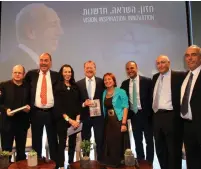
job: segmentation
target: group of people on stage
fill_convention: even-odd
[[[187,164],[188,169],[201,169],[201,106],[199,106],[201,98],[201,48],[193,44],[185,50],[185,59],[189,72],[178,72],[170,69],[170,61],[168,56],[162,55],[158,56],[156,60],[156,66],[159,72],[151,79],[138,74],[138,66],[136,62],[132,61],[127,62],[125,66],[128,77],[129,78],[122,82],[121,87],[117,87],[115,75],[111,73],[104,74],[103,78],[96,77],[96,64],[92,61],[88,61],[84,63],[84,69],[85,77],[77,82],[75,81],[73,68],[69,64],[64,64],[58,72],[50,70],[52,64],[51,55],[45,52],[39,56],[39,69],[31,70],[25,74],[25,68],[21,65],[17,65],[13,67],[11,80],[0,83],[0,122],[1,142],[3,150],[12,151],[13,142],[14,138],[16,142],[17,157],[17,161],[26,159],[25,150],[27,131],[31,123],[32,137],[32,147],[37,153],[39,158],[41,158],[42,150],[42,143],[43,127],[46,127],[48,141],[50,152],[50,158],[56,162],[56,168],[64,168],[66,140],[68,127],[78,128],[81,121],[83,124],[81,134],[82,140],[90,140],[91,136],[91,129],[93,126],[96,145],[97,159],[100,163],[110,166],[120,166],[123,162],[125,149],[130,148],[127,120],[131,118],[131,122],[136,150],[136,155],[139,162],[146,160],[152,166],[154,155],[154,138],[155,142],[156,152],[161,169],[181,169],[182,153],[182,145],[185,145]],[[69,147],[68,151],[69,159],[69,164],[73,162],[76,143],[76,134],[69,136]],[[20,112],[14,113],[11,111],[22,106],[26,106]],[[143,135],[146,143],[146,154],[143,148]]]

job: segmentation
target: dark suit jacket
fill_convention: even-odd
[[[94,97],[93,99],[99,99],[100,101],[101,104],[102,102],[102,95],[104,90],[104,86],[103,81],[101,78],[97,77],[95,77],[96,85],[96,87]],[[86,83],[85,82],[85,78],[77,82],[77,85],[79,89],[80,93],[80,101],[82,105],[83,103],[83,101],[84,103],[86,99],[89,99],[87,91]],[[89,117],[89,107],[84,107],[83,109],[82,107],[81,114],[81,120],[83,120]],[[103,116],[103,111],[102,114]],[[102,106],[101,107],[102,109]]]
[[[8,80],[10,81],[2,82],[0,85],[0,92],[1,90],[0,99],[0,110],[1,114],[0,115],[0,128],[4,130],[9,131],[11,128],[13,124],[17,124],[14,126],[20,129],[28,129],[29,127],[29,113],[24,112],[22,111],[17,113],[13,116],[11,117],[7,116],[7,114],[6,112],[9,107],[12,111],[14,108],[14,103],[13,105],[14,97],[14,84],[12,80]],[[24,81],[23,86],[23,93],[21,93],[22,99],[21,106],[25,106],[25,105],[29,104],[29,91],[28,86]]]
[[[171,71],[171,85],[172,103],[173,109],[175,112],[176,117],[180,117],[180,96],[181,86],[182,84],[186,73],[177,71]],[[153,93],[156,82],[160,74],[158,73],[154,75],[152,80],[153,84],[152,97],[152,102],[153,100]]]
[[[39,74],[40,70],[38,69],[33,69],[35,70],[31,70],[28,72],[27,73],[25,77],[26,82],[29,84],[30,96],[30,101],[31,107],[34,107],[35,99],[36,89],[39,76]],[[53,94],[54,94],[54,90],[57,83],[58,83],[59,77],[58,72],[52,71],[50,69],[50,73],[52,85]]]
[[[139,77],[139,84],[140,100],[142,109],[145,116],[150,117],[152,112],[151,109],[151,88],[152,86],[151,79],[146,77],[140,76]],[[121,87],[123,89],[126,91],[128,98],[129,96],[129,85],[130,79],[126,79],[128,80],[123,81]],[[128,119],[129,118],[132,116],[133,112],[129,111]],[[130,108],[130,104],[129,106],[129,110],[131,110]]]
[[[197,130],[199,134],[199,138],[201,141],[201,131],[200,133],[201,127],[201,72],[200,72],[195,83],[192,93],[190,101],[190,103],[192,114],[193,123],[196,125]]]
[[[2,81],[10,79],[12,73],[12,69],[15,65],[20,64],[25,67],[25,71],[27,71],[34,68],[38,67],[38,66],[31,57],[30,55],[18,47],[15,48],[8,57],[8,59],[3,62],[0,63],[0,72],[5,72],[0,74],[0,81]]]

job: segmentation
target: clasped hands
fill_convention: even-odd
[[[69,119],[69,124],[70,122],[71,126],[73,126],[74,129],[77,129],[79,127],[80,123],[75,120],[71,119]]]

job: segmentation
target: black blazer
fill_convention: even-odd
[[[197,130],[198,131],[200,140],[201,140],[201,131],[200,133],[201,127],[201,72],[200,72],[195,83],[192,93],[190,101],[190,104],[192,113],[192,117],[193,121],[196,126]]]
[[[174,110],[176,114],[174,114],[178,117],[180,117],[180,96],[181,86],[183,82],[184,78],[186,74],[185,72],[173,71],[171,71],[171,86],[172,102],[173,110]],[[152,102],[153,100],[153,94],[155,85],[158,78],[160,74],[158,73],[154,75],[152,80],[153,84],[152,97]]]
[[[14,103],[13,105],[14,97],[14,84],[12,80],[8,80],[10,81],[2,82],[0,85],[0,92],[1,90],[0,99],[0,113],[1,111],[0,118],[0,129],[5,129],[3,130],[9,131],[11,128],[13,124],[18,124],[14,126],[21,129],[28,129],[29,127],[29,113],[23,112],[23,111],[16,113],[14,116],[10,117],[9,115],[8,117],[6,112],[9,107],[12,111],[14,108]],[[23,91],[21,94],[23,98],[22,99],[22,106],[29,104],[29,91],[28,86],[24,81],[22,88],[23,86]]]
[[[80,104],[84,104],[82,103],[85,102],[86,99],[89,99],[87,91],[86,83],[85,82],[85,78],[77,82],[77,85],[79,89],[80,95]],[[98,77],[95,77],[96,85],[96,87],[94,97],[93,99],[99,99],[101,104],[102,104],[102,96],[104,89],[104,84],[102,79]],[[81,109],[81,120],[83,120],[89,117],[89,107],[85,107]],[[103,116],[103,112],[102,110],[102,114]],[[101,107],[102,109],[102,106]]]
[[[34,107],[35,99],[36,89],[39,76],[39,74],[40,70],[38,69],[33,69],[35,70],[31,70],[28,72],[27,73],[25,77],[26,82],[29,84],[30,94],[30,101],[31,107]],[[59,78],[59,76],[58,72],[52,71],[50,69],[50,73],[52,85],[53,94],[54,94],[54,90]]]
[[[151,88],[152,86],[151,79],[143,76],[139,76],[139,86],[140,100],[143,114],[148,117],[151,116],[152,111],[151,108]],[[129,96],[129,85],[130,79],[126,79],[128,80],[123,81],[121,85],[122,86],[120,87],[126,91],[128,98]],[[132,116],[131,111],[129,111],[128,119],[129,118]],[[129,105],[129,110],[132,110],[130,108],[130,103]]]
[[[67,90],[67,88],[63,81],[61,81],[56,85],[55,92],[55,103],[54,110],[55,116],[59,121],[59,119],[63,119],[63,114],[66,114],[71,118],[75,120],[77,115],[79,115],[81,110],[79,90],[77,86],[78,85],[72,85],[70,88],[70,90]]]

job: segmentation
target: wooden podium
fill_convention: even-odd
[[[153,167],[146,161],[141,161],[139,164],[139,168],[134,167],[130,167],[126,166],[118,167],[118,169],[153,169]],[[88,169],[117,169],[115,168],[109,167],[101,165],[96,161],[95,160],[91,160],[90,163],[90,168]],[[80,161],[75,162],[70,164],[70,169],[82,169],[80,166]]]

